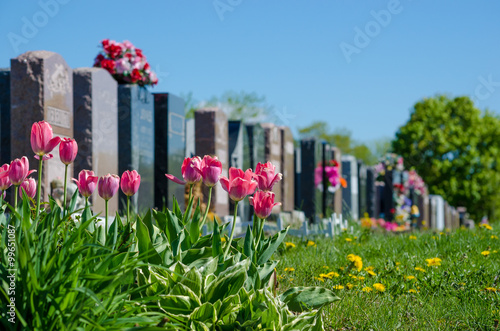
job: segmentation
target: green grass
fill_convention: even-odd
[[[362,229],[352,234],[345,233],[337,238],[308,238],[316,244],[307,246],[307,240],[287,236],[286,241],[293,243],[296,247],[283,248],[275,257],[281,260],[277,268],[279,282],[277,290],[281,292],[292,286],[323,286],[334,291],[341,299],[323,310],[326,330],[499,330],[500,308],[500,234],[498,226],[490,230],[482,228],[474,230],[461,229],[451,233],[422,232],[402,234],[371,233]],[[357,255],[362,258],[363,268],[360,272],[347,258],[348,253]],[[440,266],[429,266],[425,259],[436,258],[442,259]],[[376,283],[382,283],[386,288],[384,292],[377,292],[372,285]],[[330,275],[331,279],[319,275],[334,271],[339,275]],[[369,266],[373,267],[374,277],[364,269]],[[362,292],[363,286],[372,288],[372,292]],[[482,256],[482,251],[490,251],[489,256]],[[344,289],[335,289],[335,285],[342,285]],[[414,270],[420,266],[425,272]],[[406,279],[413,275],[416,279]],[[349,283],[354,286],[348,288]]]

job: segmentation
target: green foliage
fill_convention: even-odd
[[[377,162],[378,154],[373,152],[367,145],[357,142],[353,140],[351,131],[345,129],[336,129],[335,131],[331,132],[327,122],[321,121],[317,121],[306,127],[299,129],[299,133],[302,138],[311,137],[316,137],[327,142],[333,146],[338,147],[342,153],[352,155],[358,159],[363,160],[365,164],[372,165]]]
[[[172,211],[167,209],[163,212],[151,210],[142,217],[138,216],[135,224],[123,224],[118,214],[108,230],[95,224],[96,218],[87,206],[78,217],[72,203],[65,218],[61,218],[62,212],[54,200],[50,200],[50,212],[42,212],[37,220],[33,218],[28,197],[24,194],[23,203],[9,215],[5,215],[6,205],[0,208],[0,267],[1,329],[12,330],[19,328],[46,330],[64,329],[95,330],[119,330],[140,326],[147,329],[188,330],[233,330],[238,329],[323,330],[320,309],[337,299],[330,290],[300,288],[283,298],[276,295],[274,285],[277,262],[270,259],[285,238],[288,229],[268,238],[249,229],[247,237],[234,240],[226,257],[223,253],[229,243],[224,240],[225,225],[220,228],[216,220],[213,235],[200,236],[203,216],[198,206],[193,212],[191,197],[186,212],[182,213],[176,200]],[[7,304],[13,296],[10,277],[15,276],[15,316],[17,324],[9,323]]]
[[[486,215],[494,217],[494,210],[500,206],[499,186],[500,182],[500,121],[498,117],[488,112],[482,114],[468,97],[458,97],[451,100],[445,96],[438,96],[433,98],[424,99],[416,104],[408,122],[399,129],[392,144],[394,152],[404,157],[406,167],[414,168],[428,185],[430,193],[442,195],[451,205],[467,207],[468,212],[477,220]]]

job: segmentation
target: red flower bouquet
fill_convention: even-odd
[[[125,41],[121,43],[109,39],[105,39],[101,42],[102,50],[95,59],[94,63],[94,67],[100,67],[107,70],[117,81],[120,84],[137,84],[141,86],[154,85],[158,84],[158,79],[155,73],[151,69],[149,64],[143,54],[141,49],[137,48],[129,41]]]

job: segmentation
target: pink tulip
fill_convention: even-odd
[[[11,162],[8,175],[11,183],[17,186],[21,184],[27,176],[34,172],[36,170],[29,170],[29,162],[27,157],[25,156],[24,156],[20,159],[16,159]]]
[[[21,187],[22,189],[23,187],[25,191],[27,196],[33,199],[34,198],[36,194],[37,184],[34,178],[27,178],[22,182]],[[21,198],[23,197],[22,190],[19,190],[19,197]]]
[[[12,185],[9,176],[9,168],[10,168],[9,164],[5,164],[1,167],[0,168],[0,191],[4,192]]]
[[[76,139],[68,138],[63,138],[60,143],[59,148],[59,152],[61,161],[66,165],[68,165],[72,163],[75,159],[78,151],[78,146],[75,140]]]
[[[107,201],[108,200],[112,198],[118,191],[120,184],[120,177],[116,175],[107,174],[107,175],[99,178],[98,185],[98,192],[101,197],[102,198]]]
[[[275,195],[273,192],[267,191],[257,191],[254,196],[249,198],[250,203],[254,208],[255,214],[261,219],[265,219],[269,217],[272,211],[273,207],[277,205],[281,205],[281,203],[274,203]]]
[[[141,177],[136,170],[128,171],[127,169],[122,175],[120,184],[121,188],[121,189],[126,196],[133,196],[138,190],[140,185]]]
[[[98,179],[98,177],[94,175],[94,172],[89,170],[81,170],[78,176],[78,180],[77,180],[73,178],[73,181],[77,184],[79,191],[81,195],[87,198],[91,196],[95,189],[97,185]]]
[[[275,166],[270,162],[262,164],[259,162],[257,165],[255,175],[256,173],[256,181],[257,179],[259,189],[263,191],[271,191],[273,187],[278,181],[282,179],[282,173],[275,174]]]
[[[229,193],[230,198],[234,201],[240,201],[248,195],[250,195],[254,193],[257,187],[257,182],[253,178],[255,175],[251,169],[247,169],[244,173],[242,169],[238,169],[231,167],[229,170],[229,179],[223,176],[220,177],[221,186],[225,191]]]
[[[207,186],[211,187],[215,186],[218,181],[222,171],[222,165],[220,161],[216,157],[212,157],[208,155],[205,155],[201,163],[201,167],[200,173],[203,179],[203,183]]]
[[[181,168],[182,175],[184,179],[184,181],[170,174],[166,174],[166,177],[170,180],[182,185],[191,184],[195,183],[201,180],[202,178],[200,166],[201,166],[201,157],[196,156],[192,158],[185,158],[183,164]]]
[[[51,125],[45,121],[42,121],[33,123],[31,133],[31,146],[34,153],[36,154],[35,157],[38,160],[41,155],[43,158],[43,160],[47,160],[53,157],[50,153],[59,143],[61,139],[60,137],[53,137],[53,133]]]

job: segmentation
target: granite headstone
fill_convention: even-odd
[[[283,179],[282,180],[283,182],[281,186],[282,190],[281,194],[282,210],[286,212],[292,212],[294,209],[294,199],[295,179],[294,172],[295,174],[294,161],[294,145],[293,136],[292,132],[289,127],[284,126],[280,127],[281,133],[281,159]]]
[[[184,187],[171,181],[166,179],[165,174],[172,174],[178,178],[182,178],[181,166],[182,166],[186,151],[186,132],[184,102],[183,99],[170,93],[154,93],[154,100],[155,128],[155,206],[161,209],[164,205],[172,210],[173,204],[173,196],[175,196],[182,211],[184,208]]]
[[[107,174],[118,174],[118,115],[117,84],[115,80],[106,70],[99,68],[78,68],[73,71],[74,132],[74,136],[78,144],[78,156],[74,163],[74,177],[76,178],[81,170],[93,170],[97,176],[103,176]],[[105,207],[104,200],[99,198],[96,190],[93,196],[93,208],[95,213],[104,212]],[[108,213],[112,215],[118,210],[118,199],[110,199],[108,203]]]
[[[245,170],[250,168],[250,152],[248,136],[245,126],[242,121],[228,121],[228,147],[229,167],[233,167]],[[248,199],[243,199],[238,206],[238,214],[243,221],[251,221],[251,207],[249,204]],[[230,199],[230,210],[234,210],[234,202]]]
[[[282,149],[281,148],[282,143],[281,140],[281,131],[278,126],[271,123],[263,123],[262,126],[264,130],[265,144],[265,162],[270,161],[275,167],[275,173],[282,173],[281,156]],[[281,202],[282,198],[283,180],[281,180],[273,187],[273,191],[275,194],[275,201]],[[281,205],[278,205],[273,208],[273,213],[279,213],[281,210]]]
[[[373,217],[378,217],[376,210],[376,184],[375,186],[376,173],[372,166],[366,169],[366,211],[371,219]]]
[[[256,166],[259,162],[264,163],[266,162],[265,157],[266,157],[265,152],[265,137],[264,130],[259,123],[255,123],[251,124],[246,124],[246,130],[248,137],[249,146],[250,152],[250,166],[255,172]]]
[[[11,112],[10,97],[10,69],[0,69],[0,135],[1,139],[0,150],[0,165],[11,162],[10,147],[11,142],[10,119]]]
[[[11,158],[29,157],[31,169],[38,169],[37,162],[33,157],[30,141],[31,126],[35,122],[44,120],[52,125],[54,136],[67,137],[73,138],[73,77],[72,70],[59,54],[47,51],[29,51],[11,60],[11,119],[10,123],[11,133]],[[48,201],[48,196],[50,192],[50,183],[54,180],[64,178],[65,165],[60,161],[58,146],[52,152],[53,158],[45,162],[43,166],[41,187],[43,201]],[[69,165],[69,174],[73,174],[73,166]]]
[[[344,201],[343,210],[343,215],[349,215],[355,220],[359,219],[358,196],[358,181],[357,166],[357,162],[355,157],[350,155],[343,155],[342,158],[342,175],[347,183],[347,187],[343,189],[343,197]]]
[[[154,195],[154,155],[155,151],[154,102],[152,94],[146,88],[135,85],[126,85],[118,85],[118,136],[119,158],[119,175],[121,176],[124,171],[129,170],[136,170],[141,176],[141,184],[138,193],[133,196],[131,200],[133,210],[143,212],[147,209],[153,207],[155,202]],[[119,209],[125,210],[126,206],[126,198],[120,189]]]
[[[222,175],[228,177],[228,123],[227,116],[222,110],[215,108],[210,108],[195,111],[195,155],[206,155],[217,156],[222,164]],[[225,216],[229,214],[229,198],[227,193],[222,189],[220,185],[216,185],[213,190],[210,210],[220,217]],[[208,189],[204,191],[204,200],[208,201]]]

